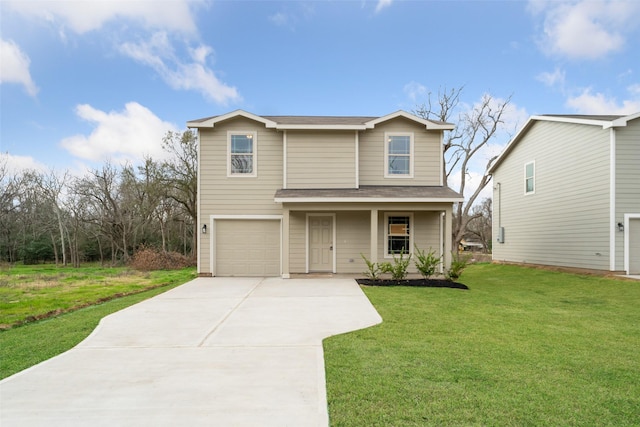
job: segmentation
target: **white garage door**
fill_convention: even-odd
[[[640,274],[640,219],[630,219],[629,222],[629,274],[635,275],[636,274]]]
[[[215,253],[216,261],[216,276],[280,276],[280,220],[224,220],[216,220],[216,248]]]

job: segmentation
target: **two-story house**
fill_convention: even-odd
[[[188,127],[197,129],[199,134],[198,213],[200,220],[198,271],[202,276],[281,276],[287,279],[290,274],[319,272],[340,273],[361,273],[367,268],[360,254],[374,261],[390,260],[394,254],[413,252],[414,245],[426,250],[431,248],[443,257],[444,269],[451,264],[452,203],[463,200],[460,195],[443,185],[443,131],[454,128],[451,124],[426,120],[402,111],[379,117],[273,116],[260,116],[239,110],[227,114],[190,121]]]
[[[630,274],[640,274],[640,112],[629,116],[545,115],[532,117],[512,140],[491,168],[494,188],[493,199],[493,260],[588,269]]]

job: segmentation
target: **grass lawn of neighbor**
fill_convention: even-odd
[[[392,287],[363,287],[364,291],[383,318],[383,323],[372,328],[329,338],[324,342],[329,410],[331,426],[640,426],[640,281],[573,274],[508,265],[477,264],[469,267],[459,280],[471,289]]]
[[[104,316],[161,293],[195,278],[195,268],[147,272],[140,272],[122,267],[115,268],[99,267],[61,268],[50,265],[34,266],[19,266],[0,269],[0,379],[8,376],[72,348],[90,334]]]

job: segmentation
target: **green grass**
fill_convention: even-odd
[[[327,339],[324,344],[331,426],[538,426],[542,425],[573,426],[640,426],[640,282],[569,274],[514,266],[481,264],[468,267],[460,281],[469,286],[470,290],[396,287],[368,287],[363,290],[384,319],[383,323],[375,327]]]
[[[193,276],[193,269],[146,272],[140,272],[124,267],[111,268],[101,267],[59,268],[54,265],[40,265],[36,266],[19,266],[0,269],[0,329],[6,329],[16,325],[95,304],[114,297],[140,292]]]
[[[151,272],[145,286],[151,288],[131,295],[118,297],[96,304],[38,321],[32,322],[0,332],[0,379],[13,374],[59,354],[73,347],[89,335],[104,316],[171,289],[194,278],[196,273],[193,268],[189,269]],[[86,301],[97,301],[96,295],[104,295],[100,289],[90,286],[82,292]],[[49,294],[40,294],[42,302],[34,303],[33,307],[49,306]],[[88,277],[99,276],[98,272],[82,267]],[[102,284],[113,291],[123,291],[118,286],[111,287]],[[137,292],[139,288],[129,289]],[[106,278],[109,272],[105,272]]]

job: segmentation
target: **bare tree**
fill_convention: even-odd
[[[493,139],[504,123],[504,116],[511,99],[511,95],[505,100],[498,100],[489,94],[485,94],[480,101],[469,110],[458,114],[456,128],[445,135],[443,151],[445,165],[444,172],[444,185],[448,185],[454,174],[459,174],[460,187],[458,191],[466,198],[464,202],[457,203],[454,214],[452,235],[453,247],[457,247],[464,236],[469,221],[476,217],[470,213],[472,207],[481,192],[491,180],[488,170],[498,156],[491,157],[487,162],[479,182],[475,188],[467,188],[469,171],[471,163],[479,152]],[[463,87],[455,89],[447,90],[440,90],[437,95],[437,100],[433,100],[433,95],[429,92],[427,102],[417,107],[414,113],[422,118],[447,122],[451,120],[458,109]],[[472,191],[469,196],[467,190]]]
[[[467,236],[472,236],[478,239],[482,242],[485,253],[491,250],[492,236],[492,198],[484,198],[481,203],[473,206],[470,219],[467,224]]]
[[[35,177],[36,181],[48,203],[52,206],[56,216],[61,245],[62,257],[62,262],[63,266],[67,266],[67,252],[65,242],[65,225],[63,221],[63,214],[60,198],[67,184],[69,176],[67,171],[60,175],[52,169],[47,173],[37,174]],[[56,263],[59,261],[56,255]],[[54,241],[54,251],[56,250]]]
[[[192,221],[192,242],[191,247],[192,255],[195,256],[198,221],[197,216],[197,159],[198,145],[196,136],[191,130],[187,130],[181,133],[168,131],[163,140],[163,149],[171,155],[170,159],[163,161],[162,166],[164,177],[164,181],[168,190],[168,197],[179,203]]]

